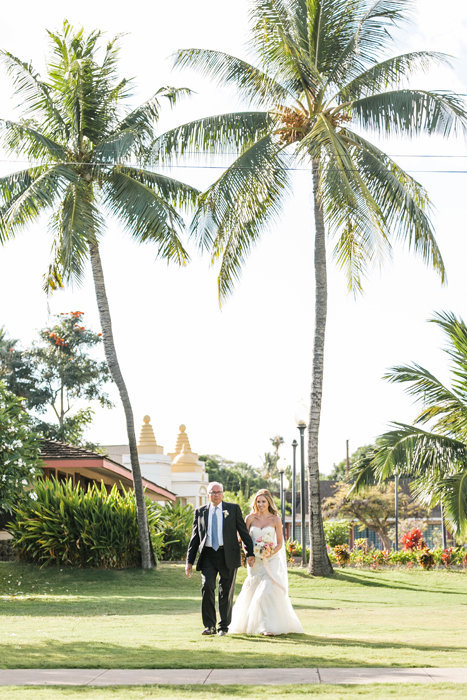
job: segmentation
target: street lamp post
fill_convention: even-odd
[[[399,492],[399,476],[396,472],[395,477],[395,551],[399,551]]]
[[[305,503],[305,450],[304,441],[306,424],[304,420],[300,419],[297,422],[297,426],[300,433],[300,500],[301,522],[301,537],[302,559],[302,566],[307,567],[306,538]]]
[[[291,537],[294,542],[296,539],[296,449],[298,445],[298,441],[294,439],[292,443],[293,452],[292,471],[292,528]]]
[[[280,459],[278,463],[278,469],[280,476],[280,497],[281,517],[283,536],[285,540],[285,502],[284,479],[284,474],[286,469],[286,465],[284,459]]]

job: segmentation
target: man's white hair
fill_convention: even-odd
[[[208,493],[210,493],[211,492],[213,487],[216,486],[220,487],[221,490],[224,491],[223,486],[220,482],[215,481],[208,483]]]

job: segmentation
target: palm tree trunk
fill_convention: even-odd
[[[315,322],[310,414],[308,429],[308,468],[309,472],[308,487],[310,527],[310,555],[309,570],[310,574],[318,576],[325,576],[333,573],[333,569],[326,550],[322,517],[319,478],[318,443],[322,396],[322,391],[324,364],[324,350],[327,309],[327,280],[325,234],[324,219],[322,205],[319,195],[319,164],[318,160],[313,160],[312,168],[315,228],[315,245],[314,258],[315,280]]]
[[[145,498],[137,449],[133,413],[127,389],[119,366],[113,337],[110,313],[99,250],[97,242],[91,242],[90,247],[90,255],[97,302],[103,336],[105,354],[110,373],[119,391],[125,414],[130,455],[137,509],[138,528],[141,550],[142,569],[151,569],[155,564],[155,560],[150,539]]]

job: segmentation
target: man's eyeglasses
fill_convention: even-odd
[[[221,494],[224,492],[222,491],[211,491],[210,490],[209,495],[214,494]]]

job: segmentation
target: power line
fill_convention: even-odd
[[[21,165],[25,165],[29,168],[38,168],[46,166],[72,165],[81,166],[96,166],[105,167],[113,165],[116,166],[120,165],[127,168],[140,169],[155,166],[160,170],[182,169],[195,170],[224,170],[228,169],[249,170],[253,170],[254,166],[236,166],[232,163],[228,164],[212,165],[193,165],[187,164],[148,162],[144,168],[139,164],[125,163],[91,162],[86,163],[70,161],[46,163],[34,163],[24,160],[0,159],[0,163],[7,163]],[[415,170],[407,168],[406,173],[417,174],[467,174],[467,170],[462,169],[419,169]],[[405,156],[403,157],[422,158],[447,158],[467,158],[467,155],[451,156],[442,156],[428,155],[420,156]],[[282,170],[289,172],[311,172],[310,167],[287,167]],[[355,168],[333,168],[327,170],[351,172],[361,172],[361,169]]]

